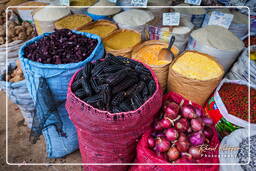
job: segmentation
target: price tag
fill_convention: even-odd
[[[195,5],[200,5],[202,0],[185,0],[185,3]]]
[[[218,25],[224,27],[228,29],[230,25],[231,24],[233,19],[233,15],[232,14],[224,13],[223,13],[219,11],[213,11],[211,15],[209,20],[208,25]]]
[[[69,6],[70,5],[70,1],[68,0],[60,0],[60,4],[65,6]]]
[[[148,0],[132,0],[131,3],[132,6],[138,6],[143,7],[147,7]]]
[[[112,3],[116,3],[118,1],[116,0],[107,0]]]
[[[180,21],[180,13],[176,12],[172,12],[170,13],[163,13],[163,25],[166,26],[175,26],[179,25]]]

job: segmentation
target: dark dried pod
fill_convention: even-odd
[[[97,93],[101,92],[100,91],[98,87],[99,87],[99,84],[97,80],[93,78],[90,79],[90,84],[93,90]]]
[[[129,88],[126,92],[126,96],[128,97],[132,96],[134,92],[135,92],[137,88],[137,84],[135,84]]]
[[[81,81],[82,79],[82,86],[84,90],[84,91],[86,94],[86,96],[92,96],[93,92],[93,91],[89,83],[86,78],[82,77]]]
[[[111,90],[109,86],[106,86],[102,91],[102,100],[104,104],[108,107],[111,100]]]
[[[96,95],[88,97],[82,100],[89,104],[93,105],[93,104],[97,103],[97,102],[102,100],[102,94],[96,94]]]
[[[146,82],[150,80],[152,78],[149,76],[144,74],[140,74],[139,76],[142,81]]]
[[[122,71],[118,71],[117,73],[111,75],[107,78],[106,79],[106,83],[111,84],[109,85],[114,86],[116,85],[126,78],[128,74],[127,70],[120,70]]]
[[[125,92],[119,92],[113,99],[111,103],[114,107],[115,106],[122,102],[125,98],[126,94]]]
[[[80,88],[82,88],[82,80],[80,79],[81,80],[77,80],[72,83],[71,88],[73,92],[74,92]]]
[[[143,66],[141,65],[136,65],[135,67],[135,71],[138,73],[146,75],[151,76],[151,74],[149,70]]]
[[[87,63],[84,67],[82,71],[83,73],[83,77],[87,79],[90,77],[90,74],[93,67],[93,64],[91,63]]]
[[[118,71],[124,69],[124,66],[120,65],[111,65],[106,67],[102,70],[106,73],[110,73]]]
[[[145,86],[142,92],[142,97],[144,100],[148,98],[149,94],[149,91],[147,86]]]
[[[155,81],[154,80],[150,80],[149,84],[148,85],[149,94],[151,95],[155,92],[156,88]]]
[[[118,113],[122,112],[122,108],[121,110],[120,107],[116,106],[114,106],[111,111],[113,113]]]
[[[79,71],[75,77],[74,81],[76,81],[80,79],[81,79],[81,78],[83,74],[82,70],[80,71]]]
[[[77,90],[76,89],[75,94],[76,96],[82,99],[83,98],[87,95],[86,94],[82,88]]]
[[[139,81],[138,85],[137,83],[136,93],[140,93],[144,88],[145,86],[146,88],[146,86],[145,82],[141,81]]]
[[[125,102],[121,102],[123,103],[120,103],[119,107],[123,112],[127,112],[132,110],[131,105],[130,107],[129,103]]]
[[[102,61],[101,63],[97,65],[91,70],[91,74],[93,77],[98,75],[102,73],[104,68],[104,67],[108,65],[108,62],[106,61]]]
[[[131,99],[131,100],[133,107],[134,110],[139,108],[139,107],[143,105],[143,100],[139,94],[134,95]]]
[[[124,80],[119,84],[114,87],[113,86],[112,93],[113,94],[119,93],[119,92],[124,90],[130,87],[136,83],[137,83],[138,80],[136,79],[126,79],[128,80]]]

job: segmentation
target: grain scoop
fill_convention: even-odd
[[[172,61],[174,59],[174,55],[172,51],[171,50],[172,47],[174,43],[175,39],[175,38],[173,35],[170,39],[168,48],[165,48],[161,49],[158,55],[158,60]]]

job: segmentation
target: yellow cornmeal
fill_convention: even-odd
[[[103,42],[105,46],[106,50],[112,49],[113,50],[118,50],[122,49],[131,48],[133,47],[140,42],[141,38],[141,35],[135,32],[129,31],[123,31],[125,32],[120,32],[116,33],[110,37],[110,38],[103,41]]]
[[[87,1],[81,0],[71,0],[70,2],[70,6],[89,6],[93,5],[96,1],[97,0],[85,0]]]
[[[218,77],[222,74],[222,71],[220,67],[216,62],[205,56],[204,55],[192,52],[186,52],[173,64],[172,69],[176,72],[186,77],[199,80],[209,80]]]
[[[98,35],[102,38],[104,38],[116,29],[115,27],[107,25],[100,25],[96,26],[92,27],[94,28],[81,30],[79,31],[83,32],[87,32],[89,33]]]
[[[58,29],[69,29],[73,30],[78,28],[90,22],[91,21],[92,21],[91,17],[84,15],[77,14],[73,14],[63,18],[55,23],[55,27]]]
[[[166,48],[167,48],[167,45],[161,45],[158,44],[154,45],[149,45],[142,48],[132,56],[135,56],[132,58],[137,59],[149,65],[164,65],[170,63],[171,61],[162,60],[158,60],[158,55],[161,49]],[[178,53],[176,49],[172,48],[172,53],[173,51],[175,56]]]

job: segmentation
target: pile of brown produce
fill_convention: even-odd
[[[25,41],[31,39],[32,37],[36,36],[36,33],[32,25],[28,22],[22,22],[21,24],[16,22],[10,21],[8,23],[8,43],[10,43],[16,40],[20,40]],[[4,25],[1,25],[0,28],[0,45],[5,44],[6,42],[6,30]]]
[[[176,162],[185,158],[190,161],[194,161],[202,158],[202,153],[199,146],[205,144],[209,144],[214,134],[212,129],[213,121],[209,118],[205,117],[202,110],[192,105],[188,104],[184,105],[180,104],[180,105],[172,101],[166,100],[163,108],[163,112],[160,120],[156,121],[154,127],[154,131],[148,139],[148,145],[158,156],[163,158],[170,162]]]
[[[6,80],[4,81],[12,82],[16,82],[24,80],[24,76],[20,65],[20,63],[17,59],[16,64],[16,68],[10,72],[6,74]]]

